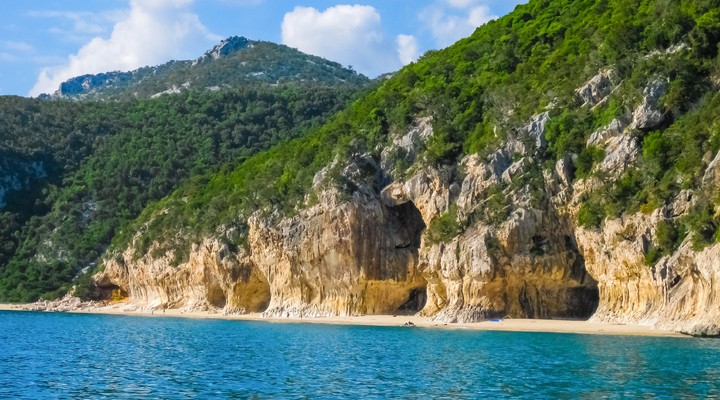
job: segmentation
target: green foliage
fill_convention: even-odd
[[[480,153],[498,143],[502,138],[501,136],[497,135],[493,124],[489,119],[485,119],[482,123],[477,124],[473,130],[466,137],[463,147],[465,153],[469,154]]]
[[[605,151],[599,147],[589,146],[581,150],[575,162],[575,178],[584,178],[589,175],[595,165],[603,160],[605,156]]]
[[[457,206],[453,205],[446,213],[433,219],[429,225],[426,232],[426,239],[429,244],[446,243],[456,236],[461,232],[461,226],[458,221],[457,212]]]
[[[715,206],[705,199],[700,199],[683,219],[683,223],[687,225],[689,232],[691,232],[691,238],[693,250],[700,251],[707,246],[714,244],[717,240],[718,228],[720,225],[720,220],[717,216]]]
[[[592,200],[586,201],[581,204],[578,214],[578,224],[585,228],[591,229],[600,227],[606,216],[604,207],[593,199]]]
[[[653,265],[664,255],[672,254],[678,247],[685,237],[684,226],[679,226],[671,220],[660,220],[656,227],[656,234],[654,242],[649,247],[645,260],[646,265]]]
[[[548,157],[552,160],[557,160],[570,153],[576,154],[580,153],[585,146],[586,141],[594,126],[593,114],[585,109],[573,110],[565,108],[561,114],[552,118],[546,126],[546,137],[549,143],[548,148]]]
[[[700,16],[696,19],[694,28],[689,32],[690,45],[696,55],[700,57],[713,57],[717,55],[718,51],[718,43],[720,40],[720,10],[716,9],[712,9]]]

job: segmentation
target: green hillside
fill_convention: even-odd
[[[0,257],[0,300],[28,301],[57,290],[62,293],[81,268],[92,266],[107,246],[118,228],[138,215],[148,202],[161,199],[187,178],[236,165],[252,154],[288,138],[294,137],[317,125],[346,104],[357,88],[288,87],[261,87],[200,93],[193,92],[127,103],[88,103],[45,102],[23,99],[5,110],[31,109],[39,112],[38,124],[26,126],[33,134],[4,142],[14,144],[2,153],[13,151],[19,161],[44,163],[48,176],[33,180],[24,190],[7,194],[7,205],[0,213],[2,222]],[[5,125],[6,132],[23,132],[18,123]]]
[[[447,49],[431,52],[394,75],[377,90],[362,97],[322,127],[305,136],[256,155],[237,167],[185,184],[171,196],[146,208],[141,217],[114,239],[111,255],[128,247],[132,236],[141,233],[137,257],[145,253],[152,242],[162,237],[167,250],[174,249],[179,262],[187,255],[188,243],[215,234],[217,227],[230,225],[239,228],[226,240],[237,246],[244,245],[247,219],[258,210],[266,215],[278,212],[288,215],[313,203],[312,178],[320,169],[333,164],[329,177],[350,197],[356,187],[339,172],[346,160],[367,152],[377,160],[395,135],[405,132],[414,118],[430,116],[435,132],[414,164],[455,165],[463,156],[475,153],[490,154],[510,132],[523,126],[535,114],[548,110],[551,117],[547,130],[548,150],[538,157],[534,174],[528,174],[523,186],[533,189],[542,185],[542,172],[554,167],[555,161],[569,155],[575,160],[576,177],[589,175],[601,152],[585,145],[591,133],[616,118],[630,115],[643,99],[643,90],[656,79],[666,79],[668,89],[661,99],[664,123],[654,130],[638,129],[634,132],[644,143],[638,166],[625,172],[618,180],[606,179],[604,189],[593,192],[580,209],[581,225],[596,226],[607,216],[642,209],[648,212],[685,187],[696,187],[702,174],[703,156],[720,148],[718,117],[720,65],[717,58],[720,33],[720,1],[561,0],[533,0],[508,15],[485,26]],[[575,91],[604,68],[613,68],[620,83],[606,101],[595,107],[582,107]],[[715,198],[708,192],[707,209],[690,212],[684,225],[673,230],[699,229],[710,242],[718,225],[715,215]],[[452,211],[429,225],[429,234],[442,240],[443,233],[454,235],[470,222],[453,215]],[[394,161],[399,175],[413,162],[396,153]],[[374,180],[376,171],[367,171],[367,180]],[[503,219],[508,213],[494,213],[491,217]],[[455,168],[458,181],[462,176],[462,168]],[[376,191],[381,189],[384,182],[376,181]]]

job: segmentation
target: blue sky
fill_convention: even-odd
[[[372,77],[396,70],[430,49],[442,48],[471,33],[475,27],[510,11],[523,0],[371,0],[351,2],[319,0],[24,0],[3,2],[0,20],[0,95],[33,95],[54,91],[60,82],[77,75],[117,70],[130,70],[147,65],[157,65],[173,59],[194,59],[223,38],[234,35],[280,43],[354,67],[358,71]]]

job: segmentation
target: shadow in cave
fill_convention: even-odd
[[[425,307],[427,300],[427,291],[426,286],[422,286],[411,290],[409,298],[404,304],[399,307],[395,314],[397,315],[406,316],[415,315]]]
[[[586,320],[594,314],[599,304],[599,291],[597,283],[589,274],[585,265],[585,260],[580,251],[574,238],[568,235],[563,242],[564,250],[574,255],[575,257],[570,268],[570,274],[560,282],[553,282],[548,285],[544,284],[525,283],[518,291],[518,302],[524,318],[538,319],[571,319]],[[546,246],[546,239],[533,237],[534,250],[531,250],[533,255],[540,256],[547,253]]]
[[[422,215],[418,209],[412,201],[410,201],[394,206],[388,206],[387,208],[393,221],[392,225],[394,229],[395,243],[395,249],[419,249],[421,242],[422,233],[426,226],[423,220]]]

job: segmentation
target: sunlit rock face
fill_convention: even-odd
[[[106,260],[104,271],[94,277],[98,287],[108,289],[119,288],[129,295],[130,301],[129,307],[140,309],[181,308],[187,310],[216,310],[221,309],[228,313],[244,313],[264,311],[270,299],[269,285],[264,276],[249,262],[244,254],[239,255],[229,249],[227,245],[217,240],[207,240],[201,244],[193,246],[188,261],[177,266],[173,265],[174,253],[164,253],[159,256],[146,255],[139,259],[135,259],[133,250],[129,250],[114,259]]]
[[[674,254],[663,257],[652,265],[645,264],[645,255],[648,247],[656,235],[658,222],[664,218],[668,210],[661,209],[650,215],[638,214],[627,218],[606,221],[603,229],[598,231],[578,230],[578,243],[589,272],[598,282],[600,300],[598,310],[592,317],[592,321],[645,325],[697,335],[720,336],[720,300],[717,295],[720,276],[720,245],[709,247],[699,252],[693,250],[689,241],[685,241]]]
[[[539,115],[520,133],[534,138],[527,148],[517,139],[484,160],[474,155],[462,161],[465,177],[458,183],[453,169],[422,168],[403,179],[393,179],[387,160],[376,161],[366,154],[355,154],[343,165],[333,165],[318,173],[314,181],[317,202],[290,217],[256,214],[249,221],[248,246],[232,251],[220,241],[209,239],[191,249],[189,260],[175,267],[171,265],[172,253],[154,257],[152,249],[136,261],[130,248],[118,259],[107,260],[105,272],[95,279],[100,285],[123,288],[137,307],[173,307],[217,309],[226,312],[262,312],[267,316],[307,316],[421,313],[442,322],[473,321],[505,316],[539,318],[588,317],[597,304],[596,283],[587,275],[573,239],[572,227],[547,200],[534,204],[528,192],[507,193],[515,211],[497,225],[476,220],[444,243],[431,243],[424,235],[428,224],[448,212],[452,204],[457,204],[458,217],[471,222],[473,213],[482,208],[489,191],[500,184],[509,185],[528,174],[533,164],[527,156],[513,162],[513,153],[530,154],[543,144],[541,138],[548,115]],[[403,147],[406,157],[415,157],[419,145],[433,135],[429,120],[421,120],[394,144]],[[328,181],[329,168],[340,169],[343,181],[354,188],[352,197],[345,197]],[[547,178],[559,182],[563,179],[554,175]]]
[[[261,312],[266,316],[318,316],[418,313],[441,322],[468,322],[496,318],[590,318],[594,321],[640,324],[698,335],[719,335],[720,245],[694,251],[688,238],[673,252],[646,266],[647,247],[656,239],[659,221],[674,220],[687,213],[695,200],[689,189],[651,215],[639,213],[605,221],[601,228],[589,229],[577,226],[577,216],[584,194],[599,187],[597,178],[576,179],[573,156],[565,156],[548,169],[538,169],[537,157],[544,151],[544,130],[550,116],[543,112],[512,134],[499,148],[485,156],[468,155],[456,166],[433,167],[419,162],[419,147],[433,135],[429,119],[420,120],[377,159],[359,152],[318,172],[313,183],[313,201],[309,199],[290,216],[257,211],[248,221],[247,244],[234,249],[212,237],[191,247],[189,260],[172,267],[173,253],[150,252],[135,260],[132,247],[120,256],[105,261],[105,271],[95,278],[99,287],[124,289],[130,296],[129,307],[205,309],[233,313]],[[620,174],[636,163],[639,149],[627,130],[639,128],[616,120],[591,136],[592,145],[606,149],[605,159],[594,166],[613,177]],[[455,225],[439,239],[432,236],[433,225],[448,215]],[[400,147],[403,161],[414,165],[409,174],[400,174],[392,157]],[[704,185],[713,185],[717,178],[715,160],[709,155]],[[330,177],[339,174],[347,190],[340,190]],[[646,91],[649,103],[660,87]]]

